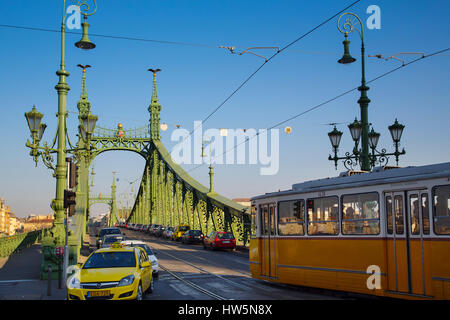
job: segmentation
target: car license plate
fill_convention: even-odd
[[[230,241],[223,241],[224,244],[226,244],[230,243]]]
[[[89,291],[88,293],[88,297],[97,297],[108,296],[110,295],[110,291],[108,290],[104,290],[102,291]]]

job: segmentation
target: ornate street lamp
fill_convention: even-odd
[[[210,182],[210,186],[209,193],[211,194],[215,193],[214,191],[213,182],[213,178],[214,174],[212,162],[212,150],[211,146],[212,140],[210,139],[205,139],[203,136],[202,138],[202,152],[201,157],[206,157],[205,150],[204,151],[205,146],[205,142],[206,143],[210,145],[210,163],[209,170]]]
[[[54,212],[54,223],[52,228],[48,234],[43,240],[43,265],[42,270],[55,261],[53,250],[54,246],[67,245],[67,241],[66,230],[64,222],[66,215],[66,211],[64,207],[64,191],[67,185],[67,180],[66,157],[67,153],[76,153],[81,151],[70,144],[66,127],[67,109],[67,96],[70,88],[66,81],[69,73],[65,68],[65,23],[67,14],[66,9],[66,0],[63,0],[63,13],[61,27],[61,53],[60,68],[56,73],[59,78],[59,81],[55,88],[58,94],[58,110],[57,114],[58,120],[57,131],[51,147],[45,141],[42,147],[39,145],[47,125],[41,123],[43,115],[36,111],[34,107],[32,111],[25,114],[30,129],[33,142],[27,141],[26,146],[31,149],[30,155],[32,155],[37,165],[38,158],[41,156],[44,164],[50,169],[54,171],[54,177],[56,177],[56,194],[50,205]],[[90,0],[95,6],[92,12],[86,0],[71,0],[71,2],[78,6],[85,19],[88,15],[92,15],[97,9],[96,0]],[[84,49],[91,49],[95,47],[89,40],[87,36],[88,25],[85,21],[83,24],[83,39],[77,43],[77,47]],[[95,121],[92,117],[88,120],[87,129],[92,129],[95,125]],[[56,166],[53,163],[52,153],[57,155]],[[71,149],[67,149],[66,142],[68,142]]]
[[[329,160],[334,161],[336,169],[338,160],[343,160],[346,168],[350,170],[355,166],[359,164],[362,171],[369,171],[377,164],[388,163],[388,155],[395,155],[398,165],[398,156],[405,153],[403,149],[402,153],[398,151],[398,146],[404,126],[400,125],[397,121],[389,129],[393,138],[396,148],[396,152],[387,154],[384,148],[379,153],[376,149],[380,135],[373,130],[369,134],[368,108],[370,100],[367,96],[367,92],[370,88],[366,85],[365,72],[365,53],[363,24],[360,18],[355,14],[350,12],[346,12],[340,16],[337,22],[337,27],[340,32],[344,34],[345,40],[343,41],[344,49],[343,57],[337,61],[342,64],[350,64],[357,60],[350,55],[348,35],[356,30],[359,33],[361,41],[361,72],[362,70],[361,85],[357,88],[361,93],[358,103],[360,106],[360,120],[356,120],[348,126],[355,145],[353,150],[353,154],[346,152],[344,157],[338,157],[337,150],[342,133],[335,128],[332,132],[328,133],[334,152],[334,157],[329,156]],[[361,139],[361,147],[359,150],[358,145]],[[370,155],[369,148],[372,150]],[[343,16],[346,19],[342,20]]]

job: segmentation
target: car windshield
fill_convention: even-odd
[[[166,230],[171,231],[175,230],[174,229],[173,227],[170,227]]]
[[[218,239],[234,239],[234,238],[233,234],[229,233],[218,233],[217,236]]]
[[[148,245],[144,244],[131,244],[131,246],[135,247],[139,247],[143,248],[146,252],[148,256],[153,255],[154,255],[151,249]]]
[[[136,261],[134,252],[99,252],[91,255],[89,259],[88,259],[82,269],[101,268],[106,268],[129,267],[136,267]]]
[[[199,230],[191,230],[190,233],[195,236],[201,235],[203,233]]]
[[[181,226],[180,228],[179,226],[179,231],[186,231],[190,229],[190,227],[188,226]]]
[[[120,229],[102,229],[100,232],[100,237],[101,237],[108,234],[121,234],[121,233]]]
[[[118,241],[122,241],[125,239],[121,236],[107,236],[109,237],[105,237],[104,242],[105,244],[110,243],[116,242]]]

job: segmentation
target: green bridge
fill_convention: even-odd
[[[248,245],[251,228],[250,209],[214,192],[212,167],[210,171],[210,184],[207,188],[194,179],[174,161],[160,140],[160,113],[162,108],[159,102],[157,92],[156,72],[153,73],[153,85],[151,102],[148,108],[149,114],[149,123],[137,129],[126,130],[120,123],[117,128],[110,129],[100,127],[92,128],[98,118],[91,113],[91,104],[88,99],[86,84],[86,67],[82,66],[83,70],[81,93],[78,104],[80,127],[80,134],[74,146],[65,131],[69,147],[65,152],[73,154],[74,160],[78,167],[78,173],[76,189],[76,209],[69,228],[68,244],[69,248],[69,265],[76,264],[87,228],[91,204],[98,203],[107,203],[110,207],[109,226],[119,222],[118,208],[116,203],[115,178],[113,176],[112,192],[110,196],[104,197],[89,195],[89,169],[94,159],[101,153],[111,151],[130,151],[141,155],[145,160],[140,186],[132,209],[127,218],[127,222],[146,224],[154,223],[168,225],[188,224],[194,229],[199,229],[205,234],[215,230],[233,232],[239,245]],[[66,210],[55,210],[55,225],[42,237],[43,262],[41,269],[41,278],[46,279],[48,266],[52,265],[52,270],[57,270],[58,257],[54,256],[55,247],[64,246],[65,238],[64,219]],[[45,164],[51,168],[50,157],[51,150],[48,146],[33,148],[34,142],[26,145],[32,148],[31,154],[36,158],[41,156]],[[57,201],[53,200],[51,206],[55,209]],[[34,151],[41,147],[42,151]],[[32,112],[38,113],[33,107]]]

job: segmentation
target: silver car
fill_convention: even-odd
[[[126,240],[126,238],[122,235],[112,234],[108,234],[110,235],[105,235],[102,240],[101,245],[102,248],[106,248],[110,247],[112,243],[117,242],[121,242]]]
[[[156,257],[156,251],[152,250],[145,242],[138,240],[125,240],[127,241],[122,241],[122,244],[133,247],[139,247],[143,248],[146,252],[151,262],[153,271],[152,273],[152,277],[157,280],[159,273],[159,269],[158,260]]]

